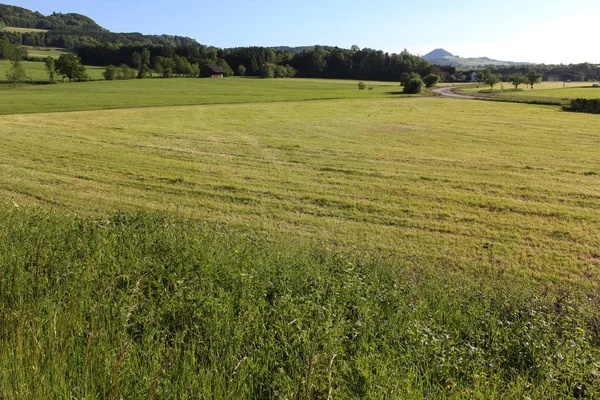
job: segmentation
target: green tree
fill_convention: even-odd
[[[275,76],[275,65],[271,63],[266,63],[260,66],[260,76],[264,78],[274,78]]]
[[[488,78],[492,75],[490,70],[488,69],[484,69],[482,70],[477,72],[477,80],[485,83]]]
[[[406,86],[410,80],[421,80],[422,82],[421,76],[417,73],[414,72],[410,73],[405,72],[401,74],[400,78],[400,82],[401,86]]]
[[[136,69],[138,69],[141,67],[142,63],[142,54],[136,51],[134,51],[131,55],[130,66]]]
[[[68,78],[70,83],[72,80],[78,81],[82,81],[88,79],[85,66],[82,65],[78,56],[70,53],[65,53],[60,56],[55,62],[55,68],[56,72],[62,76],[62,79]]]
[[[515,86],[515,90],[517,90],[520,85],[525,83],[528,81],[527,80],[526,76],[521,73],[517,73],[509,75],[508,80],[509,80],[511,84]]]
[[[8,82],[16,85],[22,83],[27,77],[27,73],[21,61],[17,60],[11,62],[8,70],[6,73],[6,79]]]
[[[189,72],[190,72],[189,76],[192,77],[200,77],[200,66],[197,64],[195,63],[190,65],[190,69]]]
[[[160,56],[155,58],[155,71],[163,78],[169,78],[172,76],[175,66],[175,61],[170,58]]]
[[[49,56],[45,59],[44,64],[45,62],[45,68],[48,74],[50,82],[54,82],[55,76],[55,61],[53,57]]]
[[[146,48],[145,47],[142,51],[141,56],[141,65],[144,66],[150,67],[151,61],[151,55],[150,51]]]
[[[12,62],[21,60],[27,56],[27,52],[25,48],[14,44],[4,39],[0,39],[0,59],[7,59]]]
[[[490,86],[490,90],[492,90],[495,85],[501,81],[501,76],[498,74],[489,73],[488,75],[484,77],[483,81],[486,85]]]
[[[107,80],[116,80],[118,77],[118,68],[113,65],[108,65],[103,73],[104,78]]]
[[[123,80],[128,80],[135,79],[137,75],[137,71],[134,69],[125,64],[122,64],[119,69],[118,78],[118,79]]]
[[[431,88],[437,85],[437,83],[441,80],[440,76],[439,76],[435,74],[431,74],[426,77],[425,77],[423,81],[424,81],[425,87],[430,88]]]
[[[236,71],[238,76],[245,76],[245,75],[247,71],[246,67],[242,64],[240,65],[239,65]]]
[[[148,65],[143,64],[138,70],[137,76],[139,80],[140,79],[146,78],[152,76],[152,71]]]
[[[412,76],[404,83],[403,88],[403,93],[408,94],[417,94],[421,92],[423,88],[424,84],[423,80],[421,78],[418,74],[415,74]]]
[[[542,79],[542,75],[536,72],[538,71],[535,70],[530,70],[525,76],[527,85],[530,85],[531,89],[533,89],[535,84],[541,83]]]
[[[219,59],[217,63],[217,64],[225,70],[225,72],[224,76],[226,77],[233,76],[234,74],[234,72],[227,62],[223,59]]]

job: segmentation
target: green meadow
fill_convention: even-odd
[[[37,82],[48,82],[49,78],[45,68],[45,64],[42,62],[22,61],[23,64],[27,73],[27,80]],[[6,84],[6,73],[10,67],[10,62],[6,60],[0,60],[0,93],[11,86]],[[100,67],[86,66],[87,73],[92,80],[98,80],[103,79],[102,73],[105,69]],[[41,57],[51,56],[57,58],[61,55],[58,51],[46,51],[45,50],[38,53],[29,53],[30,56]],[[31,86],[25,85],[19,88],[24,91],[32,87]],[[61,82],[60,75],[55,77],[56,82]]]
[[[27,49],[27,53],[29,57],[34,57],[45,58],[49,56],[54,58],[58,58],[62,54],[67,53],[66,49],[60,48],[47,47],[25,46],[23,46]]]
[[[598,319],[600,264],[600,120],[596,115],[565,113],[559,107],[399,95],[397,83],[368,82],[372,90],[358,91],[357,81],[232,79],[157,79],[11,87],[0,87],[0,330],[0,398],[16,398],[356,398],[597,398],[600,394],[600,323]]]
[[[579,98],[593,99],[600,98],[600,87],[593,87],[591,82],[586,83],[580,82],[575,82],[567,83],[563,88],[563,82],[544,82],[534,85],[533,89],[525,85],[520,85],[519,89],[515,90],[513,85],[505,82],[503,91],[497,84],[492,92],[482,84],[476,85],[469,85],[463,88],[457,89],[457,93],[466,94],[486,98],[520,102],[525,102],[551,104],[565,104],[574,99]]]
[[[3,27],[5,28],[0,28],[0,30],[11,32],[25,33],[34,32],[48,32],[48,30],[42,29],[30,28],[10,27]]]
[[[401,88],[397,83],[386,82],[368,82],[367,86],[372,90],[358,90],[358,81],[303,79],[278,79],[266,80],[251,78],[208,79],[186,78],[165,79],[153,78],[141,80],[84,82],[75,84],[45,85],[25,85],[18,87],[10,85],[0,85],[0,114],[57,112],[102,109],[232,103],[243,103],[355,98],[363,99],[400,96]],[[43,71],[43,63],[33,63],[39,68]],[[93,71],[88,67],[88,73]]]

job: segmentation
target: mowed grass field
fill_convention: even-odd
[[[600,243],[600,157],[598,153],[600,122],[595,116],[566,114],[555,108],[476,102],[464,103],[432,98],[386,98],[194,106],[6,116],[0,119],[2,147],[0,151],[0,194],[18,204],[39,204],[96,216],[119,210],[148,210],[178,213],[185,217],[250,226],[280,234],[303,236],[366,249],[383,250],[394,255],[441,263],[446,268],[481,268],[494,256],[493,267],[547,282],[596,284],[600,262],[598,251]],[[484,245],[494,243],[493,251],[484,250]],[[527,119],[514,117],[526,113]]]
[[[504,82],[504,90],[501,90],[497,84],[491,93],[488,86],[486,89],[484,84],[479,84],[479,88],[472,84],[466,87],[456,90],[460,93],[488,98],[508,100],[520,102],[536,102],[552,104],[566,104],[570,100],[578,98],[584,98],[589,99],[600,98],[600,87],[593,87],[591,82],[575,82],[567,83],[563,89],[563,82],[544,82],[534,85],[533,89],[526,85],[521,85],[518,90],[514,90],[514,86]]]
[[[121,81],[104,81],[57,85],[26,85],[16,88],[10,85],[0,85],[0,114],[51,112],[57,112],[114,108],[124,108],[205,104],[290,101],[324,99],[397,97],[401,95],[401,87],[392,82],[367,82],[367,86],[374,89],[360,91],[355,81],[305,79],[277,79],[265,80],[254,78],[202,79],[196,78],[176,78],[168,79],[152,78],[152,79]],[[43,63],[34,63],[40,65],[43,70]]]
[[[45,68],[45,64],[41,62],[22,61],[23,64],[27,73],[27,80],[30,80],[38,82],[47,82],[49,78]],[[10,62],[6,60],[0,60],[0,93],[7,89],[6,84],[6,74],[10,66]],[[106,69],[99,67],[87,66],[86,69],[90,79],[95,80],[103,79],[102,72]],[[45,55],[33,55],[46,57],[50,55],[56,58],[61,54],[47,54]],[[58,82],[61,82],[61,77],[57,75],[54,79]]]
[[[42,47],[24,46],[27,50],[27,52],[30,57],[34,57],[45,58],[49,56],[54,58],[58,58],[62,54],[68,53],[65,48]]]
[[[48,32],[48,30],[32,28],[9,27],[8,27],[3,27],[5,28],[0,28],[0,30],[11,32],[25,33],[34,32]]]
[[[556,107],[398,95],[395,83],[373,83],[374,90],[359,91],[355,82],[310,80],[200,79],[65,84],[0,90],[0,348],[0,397],[9,399],[68,398],[248,398],[332,399],[341,398],[595,398],[600,395],[600,323],[598,319],[600,256],[600,120],[594,115],[566,113]]]

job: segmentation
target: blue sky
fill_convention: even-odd
[[[292,46],[320,44],[348,47],[354,44],[396,53],[405,48],[416,54],[425,54],[438,46],[463,57],[485,56],[496,59],[548,63],[600,62],[600,55],[594,21],[600,14],[600,0],[582,0],[568,4],[565,0],[445,1],[431,0],[427,2],[382,0],[303,0],[245,0],[208,1],[202,0],[181,0],[169,2],[109,0],[97,1],[67,0],[52,2],[45,0],[22,0],[11,4],[48,14],[52,12],[75,12],[87,15],[106,28],[118,32],[134,31],[149,34],[165,33],[192,37],[201,43],[222,47],[258,45],[263,46],[287,45]]]

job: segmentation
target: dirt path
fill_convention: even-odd
[[[441,94],[441,96],[446,97],[464,99],[468,99],[473,100],[478,98],[476,97],[465,95],[458,94],[453,91],[453,90],[459,88],[460,86],[458,87],[450,87],[434,89],[433,91],[437,93]]]

